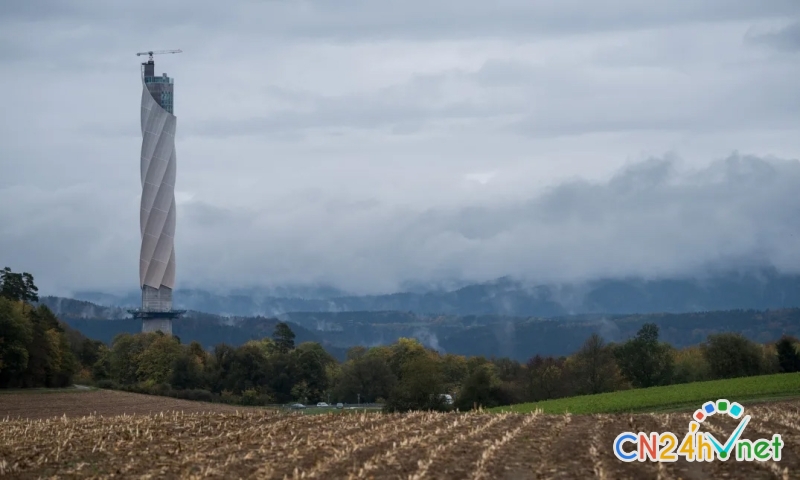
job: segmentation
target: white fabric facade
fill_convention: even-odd
[[[142,134],[141,165],[141,175],[142,191],[140,217],[141,238],[140,263],[140,286],[143,290],[143,300],[142,309],[152,311],[166,311],[171,310],[176,267],[175,261],[174,240],[176,225],[176,207],[174,193],[176,174],[176,156],[175,147],[176,117],[164,109],[152,96],[142,77],[141,123]]]

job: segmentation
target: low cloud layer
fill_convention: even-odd
[[[458,284],[512,275],[539,281],[565,281],[620,275],[658,276],[698,272],[710,266],[769,265],[792,272],[800,266],[794,249],[800,150],[800,97],[797,93],[800,3],[795,0],[682,0],[644,5],[639,0],[538,2],[412,1],[390,5],[363,1],[230,1],[117,2],[44,0],[0,3],[0,87],[6,93],[0,131],[0,265],[32,272],[47,293],[135,288],[138,275],[139,230],[140,58],[135,51],[180,47],[185,53],[156,57],[156,70],[175,76],[175,107],[178,118],[177,243],[178,285],[229,288],[242,286],[326,283],[358,293],[390,292],[403,285]]]
[[[487,281],[507,274],[544,283],[633,275],[656,277],[700,273],[707,267],[726,268],[772,265],[783,271],[799,271],[800,205],[800,162],[735,155],[699,170],[685,171],[676,159],[662,158],[629,165],[606,182],[569,181],[527,198],[489,200],[472,206],[430,207],[403,206],[353,195],[349,201],[327,194],[301,196],[275,204],[224,208],[189,199],[179,206],[177,247],[180,285],[209,287],[326,283],[356,292],[390,292],[405,282]],[[81,289],[126,286],[135,272],[138,247],[134,196],[101,196],[91,188],[75,188],[52,191],[2,189],[0,202],[19,206],[2,212],[0,222],[8,227],[0,240],[0,249],[17,260],[12,267],[33,271],[53,287]]]

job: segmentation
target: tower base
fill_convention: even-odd
[[[142,318],[142,333],[150,333],[160,331],[166,335],[172,336],[172,320],[179,317],[187,311],[183,310],[154,311],[148,311],[136,309],[127,311],[132,314],[134,318]]]

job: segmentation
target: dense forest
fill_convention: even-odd
[[[658,324],[644,323],[633,337],[623,342],[607,342],[595,332],[570,356],[534,356],[523,362],[508,358],[443,354],[407,337],[387,345],[349,348],[340,362],[317,342],[299,340],[289,324],[275,320],[271,333],[235,347],[221,342],[209,350],[197,342],[181,343],[180,338],[160,334],[122,333],[107,344],[86,338],[59,321],[47,306],[32,306],[39,296],[30,273],[16,274],[7,269],[3,271],[0,299],[0,387],[63,386],[75,381],[99,386],[200,400],[256,405],[293,402],[379,402],[389,411],[450,408],[442,403],[440,394],[453,394],[456,408],[468,409],[650,386],[764,374],[800,371],[800,343],[793,337],[785,336],[776,342],[758,344],[737,333],[710,334],[700,345],[678,349],[661,340]]]
[[[80,368],[73,352],[82,348],[77,344],[71,345],[67,334],[67,329],[46,306],[35,307],[30,303],[38,300],[38,290],[33,281],[33,276],[28,273],[14,273],[7,266],[0,274],[0,388],[63,387],[71,384],[73,374]],[[78,339],[78,344],[87,339]]]

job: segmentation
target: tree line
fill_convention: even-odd
[[[50,310],[45,306],[35,307],[30,303],[38,301],[38,290],[33,281],[33,276],[27,272],[15,273],[7,267],[0,271],[0,388],[63,387],[71,384],[73,375],[79,367],[66,335],[64,327]]]
[[[470,357],[439,353],[408,337],[389,345],[350,348],[343,363],[336,360],[318,342],[295,343],[295,334],[287,324],[279,322],[270,336],[235,347],[222,343],[207,351],[197,342],[182,344],[179,338],[156,333],[119,335],[108,345],[89,339],[63,325],[46,307],[30,305],[37,300],[32,278],[5,270],[0,288],[0,387],[66,386],[72,381],[112,388],[198,400],[257,405],[303,402],[382,403],[387,411],[488,407],[634,388],[784,372],[800,371],[800,341],[787,335],[775,343],[759,344],[733,332],[709,335],[703,344],[678,350],[659,340],[659,326],[645,323],[634,337],[621,343],[607,343],[595,333],[572,356],[534,356],[524,363],[507,358]],[[452,394],[456,404],[450,407],[443,402],[441,394]]]

